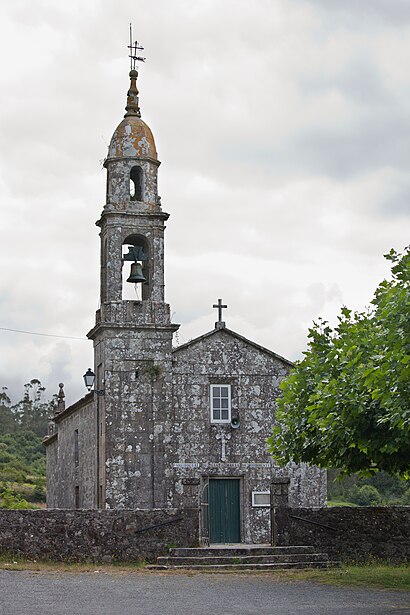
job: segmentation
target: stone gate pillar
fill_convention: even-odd
[[[270,496],[271,526],[271,542],[274,547],[277,543],[277,531],[275,509],[280,508],[289,507],[289,489],[290,477],[282,477],[280,478],[274,478],[271,483]]]

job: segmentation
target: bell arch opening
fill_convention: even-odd
[[[143,201],[143,169],[139,166],[133,166],[130,171],[130,201]]]
[[[123,241],[122,248],[122,300],[145,300],[149,298],[151,292],[149,260],[150,250],[147,238],[141,235],[134,234],[129,236]]]

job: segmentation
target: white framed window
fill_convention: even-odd
[[[230,423],[231,419],[231,386],[228,384],[210,384],[210,401],[211,423]]]
[[[253,491],[252,494],[252,506],[255,507],[270,507],[270,491]]]

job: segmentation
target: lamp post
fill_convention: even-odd
[[[84,382],[87,389],[91,392],[93,386],[95,381],[95,374],[90,367],[87,371],[83,376]],[[105,393],[105,389],[99,390],[94,389],[93,392],[98,395],[104,395]]]

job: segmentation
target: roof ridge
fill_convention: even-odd
[[[216,328],[202,335],[192,339],[185,343],[180,346],[173,348],[172,352],[175,353],[201,341],[219,332],[224,332],[237,338],[246,343],[251,345],[255,348],[276,358],[286,363],[291,366],[294,366],[293,362],[280,355],[269,349],[257,343],[226,327],[221,328]]]

